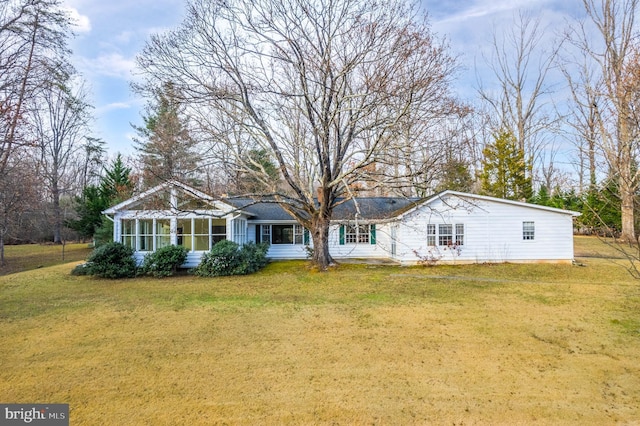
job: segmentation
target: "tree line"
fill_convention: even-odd
[[[640,179],[637,166],[640,94],[640,52],[635,21],[638,0],[582,0],[583,18],[551,36],[541,21],[525,11],[518,12],[506,32],[495,32],[483,58],[490,72],[478,80],[476,98],[460,100],[452,89],[462,70],[446,42],[436,36],[418,3],[351,0],[269,0],[187,1],[185,21],[175,29],[151,36],[136,60],[143,79],[132,88],[149,100],[140,125],[136,125],[136,154],[132,158],[108,157],[106,143],[91,136],[91,107],[81,78],[71,65],[68,42],[72,35],[72,23],[58,0],[0,0],[0,256],[4,243],[43,240],[61,242],[66,238],[109,238],[109,223],[100,213],[107,206],[168,179],[176,179],[212,194],[274,200],[309,230],[315,248],[313,262],[325,269],[332,261],[328,251],[328,229],[334,207],[358,195],[428,196],[446,188],[582,211],[579,227],[583,232],[613,232],[627,241],[637,242],[636,217]]]

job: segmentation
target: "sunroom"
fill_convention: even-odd
[[[213,199],[205,194],[176,182],[172,182],[152,189],[124,202],[112,207],[104,212],[114,223],[114,240],[133,248],[136,259],[141,262],[145,255],[168,245],[184,246],[188,252],[185,267],[193,267],[198,265],[203,253],[208,252],[215,243],[227,239],[243,244],[247,241],[247,214],[230,205]]]

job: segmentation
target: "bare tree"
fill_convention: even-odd
[[[74,90],[66,85],[73,81],[53,81],[41,93],[31,111],[30,118],[33,127],[32,131],[37,143],[37,154],[40,173],[52,202],[52,217],[54,239],[54,243],[60,243],[63,220],[63,216],[60,202],[62,194],[71,192],[76,176],[68,176],[72,163],[88,133],[89,106],[86,100],[86,93],[81,85]]]
[[[638,138],[637,95],[640,85],[636,71],[638,64],[635,17],[638,11],[638,0],[582,0],[589,21],[576,24],[569,34],[569,40],[594,63],[598,73],[589,76],[589,81],[584,81],[584,91],[588,91],[595,101],[590,106],[588,119],[592,119],[598,132],[599,148],[608,165],[610,171],[617,180],[621,206],[622,239],[629,242],[636,242],[634,219],[634,204],[635,196],[640,184],[640,175],[637,168],[637,160],[640,147]]]
[[[29,140],[24,131],[27,103],[49,78],[53,71],[68,68],[65,58],[68,53],[66,42],[71,33],[69,17],[61,8],[61,0],[0,0],[0,175],[4,173],[15,147],[28,144]]]
[[[515,136],[519,148],[525,156],[527,178],[533,178],[533,167],[539,159],[538,157],[545,144],[544,139],[556,125],[557,119],[545,110],[550,101],[547,97],[551,92],[548,76],[554,65],[560,43],[550,46],[544,43],[545,29],[540,26],[540,18],[533,18],[530,13],[520,11],[515,18],[513,28],[504,34],[499,34],[494,31],[492,46],[493,52],[486,60],[497,81],[497,90],[486,89],[480,81],[479,95],[493,118],[493,133],[508,130]]]
[[[179,29],[151,39],[137,61],[151,84],[170,79],[207,128],[203,129],[229,155],[237,155],[249,149],[264,150],[277,166],[284,186],[271,182],[268,193],[252,194],[258,199],[276,201],[310,231],[314,246],[312,262],[323,270],[333,261],[328,250],[328,231],[334,208],[348,198],[350,185],[370,178],[369,169],[396,140],[401,132],[404,118],[410,114],[450,111],[449,82],[456,65],[444,46],[435,40],[426,22],[417,16],[417,7],[411,8],[401,1],[381,2],[358,0],[322,0],[311,2],[304,0],[234,0],[222,1],[192,0],[184,23]],[[234,162],[245,173],[266,184],[270,183],[269,173],[249,156],[242,156]],[[419,145],[413,140],[405,146],[408,151],[415,150]]]
[[[37,190],[38,186],[36,178],[30,163],[23,161],[15,161],[11,160],[5,165],[4,173],[0,175],[0,267],[5,266],[4,248],[7,236],[13,235],[18,238],[23,237],[24,229],[20,224],[22,215],[27,212],[30,206],[36,205],[39,195]],[[18,148],[19,152],[25,149]]]
[[[594,78],[596,71],[592,63],[581,49],[577,54],[565,57],[561,64],[562,71],[566,79],[571,96],[569,104],[570,106],[567,121],[572,137],[574,137],[578,155],[578,174],[580,191],[595,190],[597,183],[598,158],[597,147],[601,146],[597,112],[598,104],[602,104],[601,97],[602,90],[598,86],[598,81]]]

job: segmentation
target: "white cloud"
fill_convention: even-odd
[[[75,27],[75,30],[80,33],[88,33],[92,30],[90,18],[88,16],[80,14],[78,10],[75,8],[67,6],[63,9],[68,12],[71,19]]]
[[[524,10],[534,7],[537,9],[543,7],[549,0],[489,0],[477,0],[467,8],[457,13],[450,15],[443,19],[438,20],[437,25],[446,25],[459,24],[468,20],[493,16],[506,12],[514,11],[519,9]]]
[[[107,112],[114,110],[126,109],[130,109],[132,106],[131,104],[124,102],[116,102],[108,104],[102,107],[98,110],[102,113]]]
[[[119,53],[109,53],[100,55],[96,58],[90,58],[84,57],[79,59],[79,67],[84,74],[113,77],[128,80],[132,79],[132,71],[135,67],[135,62],[134,58],[128,58]]]

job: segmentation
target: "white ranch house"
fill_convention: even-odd
[[[329,235],[330,253],[336,259],[384,259],[407,265],[423,262],[438,263],[459,263],[542,262],[569,263],[573,261],[573,217],[578,216],[576,212],[454,191],[445,191],[428,198],[416,199],[384,197],[365,197],[347,201],[335,209]],[[241,244],[251,241],[270,243],[268,257],[272,259],[305,259],[312,244],[308,232],[277,204],[235,198],[219,199],[175,181],[162,184],[108,209],[104,212],[114,223],[114,240],[132,247],[139,262],[150,252],[170,244],[187,247],[188,256],[184,267],[195,267],[200,262],[201,256],[220,240],[229,239]]]

